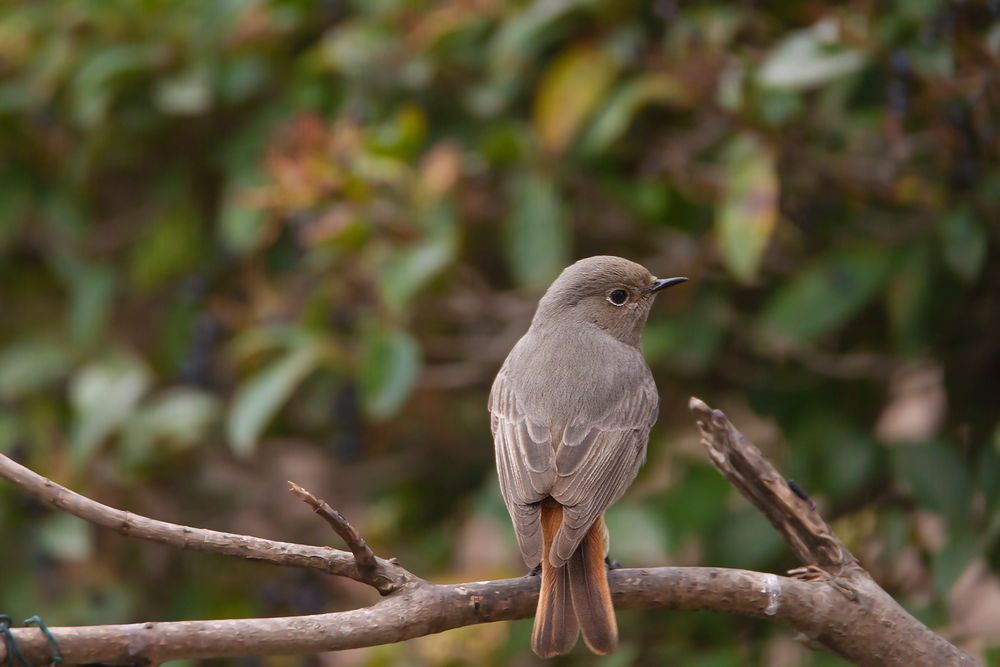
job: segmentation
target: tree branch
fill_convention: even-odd
[[[268,562],[278,565],[314,569],[333,575],[342,576],[371,585],[374,578],[388,583],[382,584],[387,593],[405,583],[414,576],[393,562],[375,557],[374,573],[359,567],[352,553],[327,547],[297,544],[168,523],[107,506],[72,491],[40,475],[0,454],[0,476],[21,488],[40,502],[126,536],[147,540],[187,550],[206,552]]]
[[[307,653],[387,644],[473,624],[531,617],[537,600],[539,578],[528,576],[516,579],[439,586],[425,582],[411,584],[367,608],[336,613],[280,618],[175,622],[51,629],[66,662],[156,663],[171,659]],[[617,569],[609,574],[617,607],[635,609],[662,607],[677,609],[721,611],[756,617],[772,617],[791,623],[812,615],[817,608],[833,609],[840,596],[832,589],[808,582],[749,571],[708,568]],[[48,661],[48,646],[38,629],[14,629],[23,653],[33,661]]]
[[[376,558],[358,532],[340,514],[308,492],[292,484],[292,490],[330,524],[353,551],[294,544],[170,524],[111,508],[72,492],[0,455],[0,474],[44,503],[118,532],[182,548],[314,569],[370,584],[386,596],[371,607],[344,612],[295,617],[51,628],[66,663],[156,664],[169,659],[305,653],[386,644],[472,624],[531,617],[538,594],[538,577],[448,585],[428,583],[392,561]],[[807,566],[797,578],[740,570],[698,567],[684,568],[619,569],[609,573],[615,607],[637,609],[660,607],[682,610],[709,610],[779,620],[858,665],[909,667],[976,664],[969,657],[911,617],[871,579],[808,502],[799,497],[763,456],[720,412],[693,398],[690,406],[698,416],[703,441],[718,469],[767,516]],[[51,660],[48,644],[38,628],[16,628],[11,631],[26,658],[36,663]],[[6,648],[0,644],[0,660],[6,660]]]
[[[816,627],[805,636],[837,654],[860,665],[975,665],[975,661],[908,613],[876,583],[818,513],[812,502],[800,496],[764,456],[729,420],[721,410],[713,409],[693,396],[688,405],[697,416],[701,439],[714,465],[741,493],[762,512],[806,565],[790,572],[802,579],[828,583],[841,593],[848,604],[838,606],[838,611],[854,619],[852,624],[835,633],[831,627]]]
[[[300,499],[312,507],[314,512],[324,519],[345,542],[352,552],[359,576],[363,578],[363,582],[375,587],[382,595],[387,595],[397,588],[396,582],[392,579],[381,576],[378,571],[378,560],[359,532],[351,525],[341,513],[335,510],[324,501],[317,498],[299,485],[289,481],[289,490]]]
[[[799,494],[748,439],[734,427],[721,410],[712,409],[699,399],[691,398],[688,405],[697,416],[701,439],[713,463],[732,485],[765,515],[800,559],[827,572],[833,576],[839,576],[850,570],[861,570],[857,560],[836,536],[816,510],[815,505]]]

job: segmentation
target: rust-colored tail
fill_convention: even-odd
[[[582,543],[567,564],[573,608],[584,640],[592,652],[601,655],[611,654],[617,646],[618,637],[616,620],[609,587],[605,558],[607,554],[607,532],[602,518],[598,518],[589,530]]]
[[[543,533],[543,551],[541,565],[541,587],[532,636],[532,648],[535,654],[544,659],[568,652],[575,644],[580,631],[572,605],[568,567],[554,568],[549,562],[549,554],[551,545],[562,521],[562,506],[550,498],[543,501],[541,509],[541,526]]]
[[[605,655],[612,652],[617,646],[617,627],[611,599],[604,558],[607,552],[607,535],[602,519],[597,520],[565,566],[556,568],[549,563],[550,546],[562,521],[562,506],[550,498],[543,502],[541,510],[541,523],[544,544],[541,574],[541,588],[532,637],[532,649],[540,657],[547,658],[566,653],[572,649],[581,630],[587,645],[595,653]]]

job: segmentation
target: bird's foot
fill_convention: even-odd
[[[526,577],[531,577],[540,576],[542,568],[541,562],[535,566],[530,569],[529,572],[524,575]]]
[[[605,561],[608,570],[620,569],[623,566],[620,562],[610,559],[610,557],[606,556]]]

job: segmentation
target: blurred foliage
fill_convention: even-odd
[[[418,574],[445,581],[517,575],[521,570],[495,484],[485,401],[492,375],[529,320],[539,292],[573,258],[602,253],[633,257],[661,275],[688,275],[693,281],[658,300],[644,340],[664,398],[647,465],[631,493],[610,513],[614,557],[628,564],[702,564],[780,570],[796,565],[776,535],[706,463],[683,403],[694,393],[720,406],[810,493],[870,570],[910,610],[972,651],[996,661],[1000,642],[1000,335],[1000,228],[1000,6],[995,2],[724,3],[452,0],[421,4],[387,0],[49,1],[3,3],[0,25],[0,449],[62,483],[117,506],[159,518],[288,540],[328,542],[332,536],[282,490],[289,477],[325,497],[358,524],[381,554],[397,556]],[[39,612],[50,624],[304,613],[366,604],[372,594],[346,582],[135,543],[41,508],[4,483],[0,524],[5,551],[0,610],[20,618]],[[842,665],[802,647],[770,624],[706,613],[622,613],[623,647],[607,664]],[[322,659],[330,664],[529,664],[529,621],[465,629],[396,646]],[[562,664],[586,663],[582,649]]]

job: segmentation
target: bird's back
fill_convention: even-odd
[[[595,424],[604,422],[625,395],[653,382],[648,366],[639,350],[612,337],[595,327],[584,327],[554,331],[532,327],[513,348],[494,384],[493,394],[503,385],[504,390],[511,393],[526,417],[553,431],[552,446],[557,448],[565,430],[576,424]]]

